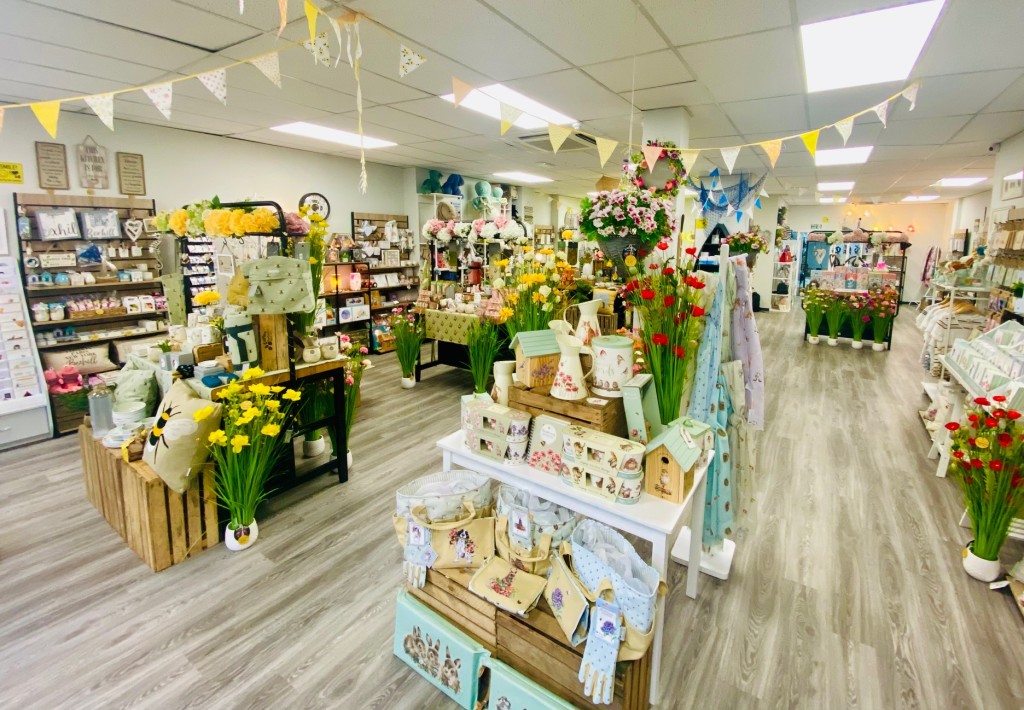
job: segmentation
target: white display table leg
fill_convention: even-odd
[[[658,596],[656,603],[655,627],[651,650],[652,658],[650,701],[652,705],[658,703],[660,684],[660,670],[662,655],[664,621],[665,623],[665,600],[664,596]],[[662,536],[651,540],[652,548],[651,565],[659,574],[663,580],[668,580],[668,537]]]
[[[450,472],[452,468],[452,457],[451,452],[446,450],[442,450],[442,472]]]
[[[702,550],[702,539],[704,518],[706,503],[707,476],[705,473],[701,480],[692,502],[689,548],[688,560],[699,560]],[[687,597],[696,598],[698,590],[698,584],[700,573],[700,564],[688,565],[687,576]]]

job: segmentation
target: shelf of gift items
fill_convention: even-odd
[[[415,303],[415,299],[411,300],[405,301],[395,301],[381,304],[381,306],[371,308],[371,312],[377,312],[389,310],[398,307],[405,307],[413,305]]]
[[[971,300],[975,302],[982,298],[988,299],[992,289],[992,285],[982,286],[950,286],[944,287],[933,282],[937,289],[947,291],[949,295],[949,307],[950,313],[954,313],[954,308],[958,295],[962,296],[959,300]],[[952,344],[951,339],[954,330],[952,320],[944,330],[943,347],[942,353],[948,353]],[[947,366],[947,360],[943,357],[939,358],[940,365],[939,378],[944,378]]]
[[[392,266],[380,266],[367,268],[369,273],[378,273],[391,272],[414,268],[419,268],[414,264],[408,264],[410,265]]]
[[[78,286],[58,286],[30,285],[25,288],[27,297],[31,299],[49,298],[53,295],[67,295],[89,293],[98,293],[107,291],[152,290],[157,287],[162,287],[162,282],[156,279],[130,282],[122,282],[117,280],[100,282]]]
[[[99,324],[129,320],[137,320],[149,317],[154,317],[166,314],[167,310],[157,310],[152,311],[107,315],[87,318],[73,319],[66,319],[54,321],[33,321],[33,328],[37,329],[48,328],[61,328],[72,326],[95,324]]]
[[[42,344],[37,343],[37,350],[50,350],[73,346],[89,345],[148,336],[158,335],[167,332],[168,328],[165,327],[154,330],[141,330],[140,332],[126,333],[116,335],[83,339],[81,336],[87,336],[89,333],[80,333],[74,339],[56,343]],[[72,321],[61,321],[65,324],[70,324]]]

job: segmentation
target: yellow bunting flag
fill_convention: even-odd
[[[571,134],[573,130],[571,126],[566,126],[555,124],[548,124],[549,139],[554,153],[557,153],[564,142]]]
[[[808,151],[813,157],[816,153],[816,149],[820,131],[819,129],[799,135],[801,139]]]
[[[279,38],[287,24],[288,9],[287,11],[288,0],[278,0],[280,20],[280,25],[277,34]]]
[[[682,162],[684,167],[688,172],[692,172],[701,151],[698,149],[684,149],[679,151]]]
[[[599,137],[595,138],[601,166],[603,167],[607,162],[615,150],[618,145],[618,141],[605,138]]]
[[[761,148],[765,151],[770,161],[771,167],[774,168],[782,149],[782,140],[775,140],[764,141],[760,144]]]
[[[307,21],[311,43],[315,43],[316,37],[317,17],[319,13],[319,10],[315,4],[309,0],[304,0],[304,6],[305,14]]]
[[[56,138],[61,101],[48,101],[30,104],[30,107],[39,122],[53,140]]]
[[[461,103],[474,89],[474,88],[467,83],[453,76],[452,81],[454,100],[454,104],[457,108]]]
[[[725,164],[730,174],[733,172],[733,169],[741,148],[737,145],[732,147],[722,148],[719,149]]]
[[[656,164],[661,154],[662,146],[654,144],[656,145],[644,145],[642,149],[648,172],[653,172]]]
[[[501,135],[504,135],[515,122],[524,113],[521,109],[499,102],[501,129]]]

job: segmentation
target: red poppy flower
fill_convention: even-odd
[[[670,266],[666,266],[663,270],[663,275],[668,276],[672,276],[675,272],[675,270]]]
[[[647,300],[651,300],[655,297],[655,293],[652,289],[646,288],[641,290],[641,295],[642,299]]]
[[[965,454],[961,451],[955,451],[951,453],[953,457],[958,459],[962,459],[964,455]]]
[[[658,345],[668,345],[669,340],[667,335],[663,333],[656,333],[652,335],[652,340],[653,344]]]
[[[989,400],[983,397],[979,397],[974,399],[974,403],[982,406],[986,406],[990,405]]]
[[[675,324],[677,325],[681,325],[685,314],[682,312],[680,312],[675,315],[673,319]]]
[[[996,402],[1002,402],[1006,401],[1006,397],[1002,395],[994,395],[993,397],[992,395],[992,400]]]
[[[977,422],[979,419],[979,415],[973,413],[968,416],[968,420],[972,422]]]
[[[968,438],[968,445],[972,447],[976,446],[975,445],[975,439],[973,438]]]
[[[995,418],[1005,418],[1006,414],[1005,410],[999,409],[995,409],[992,413]]]
[[[674,353],[677,358],[682,359],[685,357],[685,349],[680,346],[675,346]]]
[[[1021,413],[1014,410],[1007,410],[1007,417],[1012,420],[1015,420],[1021,417]]]
[[[651,264],[650,264],[648,268],[653,271],[658,270],[659,268],[659,266],[657,264],[653,263]]]
[[[989,468],[993,471],[998,472],[1003,470],[1003,462],[999,460],[993,460],[989,462]]]
[[[960,427],[959,423],[955,422],[948,422],[945,426],[946,429],[952,432],[957,431]]]
[[[638,252],[638,256],[642,258],[647,256],[647,251],[643,249],[639,249]]]
[[[691,314],[695,317],[700,317],[706,314],[705,310],[699,306],[693,305],[691,308]]]
[[[998,435],[997,440],[1000,446],[1007,447],[1011,445],[1013,438],[1009,433],[1003,432]]]
[[[991,427],[995,427],[998,425],[998,421],[992,417],[986,417],[985,422],[986,426]]]
[[[657,245],[656,245],[658,249],[664,251],[669,249],[669,245],[667,241],[659,241]]]
[[[1014,474],[1011,480],[1010,484],[1012,488],[1017,488],[1024,484],[1024,478],[1018,474]]]
[[[696,255],[697,251],[695,247],[689,247],[685,249],[685,253],[688,255],[692,256]]]
[[[976,458],[971,460],[971,464],[973,468],[979,469],[983,468],[983,462],[979,459]]]
[[[670,295],[665,296],[664,301],[664,306],[669,307],[673,306],[675,302],[675,296],[670,294]]]
[[[695,280],[695,282],[692,287],[699,290],[705,288],[705,283],[699,280]]]
[[[965,476],[964,479],[965,483],[969,486],[974,484],[974,478],[971,476]]]

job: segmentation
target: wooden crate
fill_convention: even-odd
[[[622,398],[596,398],[608,403],[604,405],[597,405],[584,400],[573,402],[562,400],[549,396],[549,389],[527,389],[519,384],[509,389],[509,407],[528,412],[532,415],[548,414],[567,420],[571,423],[627,439],[627,426]]]
[[[427,571],[427,580],[423,589],[407,588],[411,594],[480,643],[497,658],[559,696],[583,708],[611,708],[619,710],[635,710],[649,706],[651,664],[649,653],[638,661],[618,663],[616,670],[615,695],[611,706],[595,706],[585,697],[578,675],[584,647],[574,648],[569,646],[557,621],[542,598],[538,606],[524,618],[501,610],[469,591],[468,586],[473,570],[432,570]]]
[[[270,372],[289,368],[289,334],[287,317],[283,315],[256,315],[254,319],[258,333],[260,352],[260,366],[264,371]]]
[[[213,467],[208,465],[202,474],[194,477],[186,491],[180,494],[166,486],[161,478],[143,461],[124,462],[120,450],[110,450],[92,438],[92,429],[84,425],[79,430],[86,495],[134,552],[156,572],[196,555],[220,542]]]

